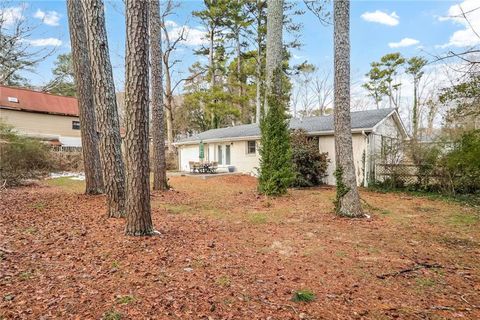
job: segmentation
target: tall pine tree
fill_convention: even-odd
[[[280,195],[286,193],[288,187],[293,179],[288,124],[286,117],[286,98],[282,91],[282,80],[283,44],[282,40],[283,18],[283,11],[284,5],[283,0],[269,0],[267,12],[267,57],[266,61],[267,85],[266,92],[267,102],[265,110],[265,114],[261,121],[260,171],[258,188],[261,193],[268,195]]]

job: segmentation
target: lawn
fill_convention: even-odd
[[[365,208],[372,216],[367,220],[352,220],[336,217],[333,213],[334,188],[291,190],[284,198],[267,198],[256,194],[256,179],[245,176],[225,176],[205,180],[178,176],[170,179],[173,191],[152,193],[153,221],[161,235],[147,238],[132,238],[123,235],[123,220],[105,218],[104,196],[82,196],[82,182],[63,179],[45,181],[42,185],[1,191],[0,198],[0,319],[217,319],[480,319],[480,216],[477,208],[446,201],[428,199],[399,193],[385,194],[363,190],[361,194]]]

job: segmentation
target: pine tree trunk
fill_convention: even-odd
[[[258,125],[260,123],[261,115],[261,86],[262,82],[261,71],[261,61],[262,59],[260,49],[261,51],[260,45],[258,48],[257,58],[256,75],[256,116],[255,121]]]
[[[153,190],[167,190],[166,166],[165,153],[164,115],[163,88],[162,60],[161,33],[161,25],[159,0],[150,0],[149,16],[150,32],[151,78],[151,89],[152,131],[153,157]]]
[[[214,59],[214,32],[213,27],[209,35],[209,64],[211,77],[210,82],[211,80],[211,88],[213,88],[215,86],[216,82],[215,74],[216,74],[215,70]]]
[[[67,0],[67,9],[72,52],[72,60],[77,90],[82,146],[85,176],[86,194],[91,195],[103,193],[104,186],[102,173],[100,164],[99,141],[96,126],[96,119],[92,93],[92,79],[88,54],[86,30],[83,10],[80,2],[73,0]]]
[[[336,162],[337,198],[335,203],[336,211],[339,215],[351,217],[359,217],[363,216],[358,193],[353,156],[350,110],[350,47],[349,30],[350,0],[338,0],[334,2],[334,64],[335,75],[334,82],[334,121]]]
[[[91,65],[93,96],[96,109],[97,123],[100,136],[100,154],[107,200],[108,212],[108,217],[123,217],[125,212],[125,180],[124,165],[121,150],[121,141],[119,123],[112,69],[109,54],[104,12],[104,5],[102,0],[81,0],[84,7],[87,27],[87,36],[89,51],[89,57]]]
[[[262,78],[262,57],[261,28],[262,24],[261,15],[260,16],[261,11],[260,6],[258,1],[262,0],[257,0],[257,6],[259,9],[259,15],[257,19],[257,54],[256,77],[256,124],[260,124],[261,117],[262,111],[261,100]]]
[[[267,39],[266,62],[266,88],[267,92],[266,96],[271,95],[281,96],[281,69],[283,57],[283,45],[282,41],[283,21],[283,10],[284,0],[268,0],[267,5],[268,10],[267,27]],[[265,106],[265,113],[268,113],[268,100]]]
[[[418,127],[418,105],[417,92],[418,82],[415,78],[414,80],[414,93],[413,114],[412,118],[413,130],[413,137],[415,141],[417,139]]]
[[[173,144],[174,137],[173,130],[173,100],[172,83],[171,79],[169,66],[167,64],[164,60],[165,74],[165,78],[166,100],[166,107],[165,109],[166,113],[167,135],[167,146],[169,154],[175,152]]]
[[[125,143],[127,176],[126,201],[126,234],[134,236],[151,235],[154,231],[151,217],[150,196],[149,163],[149,63],[148,12],[149,2],[142,0],[126,0],[126,61],[125,94],[126,134]]]

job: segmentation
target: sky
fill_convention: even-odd
[[[421,55],[427,58],[449,50],[461,50],[480,43],[480,38],[476,37],[469,25],[457,17],[460,12],[458,4],[467,12],[480,4],[480,0],[435,1],[431,0],[415,1],[411,0],[381,1],[353,0],[351,6],[351,63],[352,81],[362,81],[372,61],[378,60],[382,55],[392,52],[400,52],[405,56]],[[24,19],[35,27],[31,35],[26,41],[37,48],[56,49],[56,53],[38,65],[35,73],[25,74],[34,85],[42,86],[52,78],[51,71],[56,55],[70,51],[70,45],[65,1],[16,1],[2,0],[8,23],[8,17]],[[318,66],[321,71],[332,72],[333,66],[333,27],[321,25],[313,14],[307,11],[304,15],[296,18],[303,26],[301,41],[304,45],[299,49],[293,51],[292,63],[301,63],[305,60]],[[188,38],[175,56],[181,61],[178,72],[187,72],[189,66],[200,57],[193,55],[193,49],[203,42],[202,38],[203,32],[200,22],[191,16],[191,12],[202,8],[202,1],[179,1],[180,5],[175,14],[169,18],[169,25],[172,33],[184,26],[188,28]],[[117,91],[123,89],[124,70],[123,66],[125,38],[125,22],[122,12],[123,6],[121,0],[105,0],[108,38]],[[480,30],[480,9],[467,13],[475,30]],[[298,6],[303,8],[303,1],[297,1]]]

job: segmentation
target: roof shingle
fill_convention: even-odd
[[[258,124],[248,124],[246,125],[241,125],[224,128],[213,129],[193,135],[177,142],[179,144],[191,143],[203,140],[204,141],[209,141],[220,140],[229,138],[254,137],[260,137],[260,129]],[[320,133],[333,132],[334,128],[333,119],[333,115],[327,115],[329,116],[315,117],[309,117],[301,119],[290,119],[289,129],[303,129],[310,133]],[[396,109],[390,108],[387,109],[381,109],[351,112],[351,119],[352,129],[364,129],[368,130],[372,128]]]
[[[17,88],[4,86],[0,86],[0,107],[2,107],[17,110],[55,114],[74,116],[79,116],[77,99],[73,97],[68,97],[55,95],[43,92],[40,92],[22,88]],[[15,100],[15,97],[18,102],[8,101],[11,100]]]

